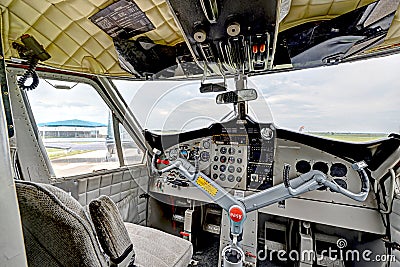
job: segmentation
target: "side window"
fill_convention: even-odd
[[[124,164],[127,165],[131,165],[135,164],[142,163],[144,157],[144,153],[140,150],[135,142],[129,134],[121,124],[120,126],[120,133],[122,148]]]
[[[36,89],[27,93],[34,117],[41,137],[53,167],[56,177],[62,177],[78,175],[88,173],[99,170],[119,168],[119,163],[117,153],[112,154],[109,149],[110,134],[114,132],[110,117],[111,112],[93,87],[87,84],[41,79],[39,87]]]

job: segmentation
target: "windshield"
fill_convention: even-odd
[[[207,127],[213,123],[226,121],[234,117],[234,104],[216,104],[216,97],[219,93],[214,92],[210,93],[200,93],[199,89],[201,85],[201,81],[197,80],[183,81],[154,81],[138,82],[119,80],[113,80],[122,95],[139,121],[143,129],[166,133],[171,133],[182,132]],[[272,115],[266,101],[260,92],[260,96],[257,100],[249,102],[249,115],[258,122],[272,122]],[[228,90],[234,90],[235,87],[233,79],[226,80]],[[247,87],[256,89],[255,84],[248,82]],[[223,82],[223,80],[208,80],[204,83],[219,82]]]
[[[247,87],[258,89],[258,99],[249,103],[249,115],[258,122],[274,122],[278,127],[290,129],[296,131],[353,141],[366,141],[385,136],[389,133],[398,133],[400,128],[399,112],[400,100],[398,88],[398,77],[397,72],[400,67],[400,55],[391,56],[332,66],[249,77]],[[185,131],[205,127],[216,121],[220,121],[227,114],[233,110],[233,105],[216,105],[215,100],[217,93],[207,93],[203,94],[199,93],[200,81],[151,81],[141,82],[114,80],[119,90],[138,118],[143,128],[165,132],[174,131]],[[230,90],[234,90],[234,83],[231,79],[227,83]]]
[[[275,122],[278,126],[294,130],[332,137],[337,134],[344,135],[358,134],[357,138],[345,138],[352,141],[361,141],[384,136],[390,133],[398,133],[400,129],[400,119],[399,115],[400,99],[398,87],[398,71],[400,67],[400,55],[390,56],[334,66],[251,77],[251,81],[259,87],[274,114]],[[363,134],[366,138],[360,138]]]

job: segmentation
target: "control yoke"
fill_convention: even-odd
[[[189,181],[217,204],[229,213],[230,221],[230,229],[232,236],[232,245],[223,251],[228,251],[235,250],[235,253],[239,253],[238,257],[244,260],[244,253],[237,244],[239,235],[243,232],[243,225],[246,218],[246,212],[250,212],[261,208],[310,191],[313,191],[323,186],[330,188],[334,192],[340,193],[352,199],[362,202],[367,198],[370,188],[368,176],[364,169],[368,165],[363,161],[359,162],[352,165],[353,169],[358,172],[361,180],[361,191],[358,193],[354,193],[342,187],[334,181],[328,180],[325,174],[316,170],[312,170],[293,179],[289,179],[290,165],[285,164],[283,172],[283,183],[243,198],[239,199],[235,198],[219,185],[202,172],[201,172],[187,160],[183,158],[179,158],[173,161],[163,160],[157,158],[162,152],[155,149],[152,161],[152,169],[153,173],[161,174],[176,168]],[[159,170],[156,165],[161,163],[168,166]],[[198,162],[196,162],[195,166],[198,166]]]

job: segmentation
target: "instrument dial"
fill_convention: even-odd
[[[261,135],[264,140],[271,140],[273,137],[274,133],[272,129],[268,128],[262,128],[261,131]]]
[[[220,158],[220,162],[223,163],[225,163],[227,159],[226,156],[221,156]]]
[[[178,156],[178,150],[176,149],[172,149],[170,150],[168,155],[170,160],[176,160]]]
[[[183,158],[188,159],[189,155],[189,153],[186,149],[182,149],[181,151],[180,149],[180,156]]]
[[[210,141],[211,140],[206,139],[208,140],[204,140],[203,143],[203,148],[208,149],[209,149],[211,144]]]
[[[221,172],[225,172],[226,168],[226,165],[221,165],[219,168]]]
[[[312,168],[313,170],[317,170],[323,172],[325,174],[327,174],[329,169],[328,164],[324,162],[319,162],[321,161],[314,163]]]
[[[347,169],[345,165],[341,163],[333,163],[330,169],[330,175],[333,177],[342,177],[346,176],[347,172]]]
[[[228,167],[228,171],[231,173],[235,172],[235,167],[231,165],[231,166]]]
[[[206,162],[209,161],[210,157],[210,155],[208,151],[203,151],[202,153],[201,151],[200,157],[201,161],[202,161]]]

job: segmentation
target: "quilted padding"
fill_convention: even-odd
[[[373,49],[370,50],[372,51],[384,49],[393,48],[400,46],[400,9],[398,9],[392,22],[391,27],[390,27],[384,42]]]
[[[56,184],[56,186],[70,192],[73,197],[78,200],[81,205],[86,206],[93,200],[103,195],[109,196],[116,204],[124,221],[140,224],[144,224],[146,219],[146,208],[147,202],[145,198],[140,198],[140,195],[146,192],[148,188],[148,180],[147,171],[145,166],[135,166],[128,169],[105,174],[68,180],[61,183]]]
[[[4,40],[4,49],[6,58],[17,57],[17,51],[10,45],[25,33],[30,34],[36,38],[52,56],[45,64],[54,67],[97,74],[120,75],[129,75],[120,68],[117,55],[111,38],[87,18],[114,2],[113,0],[34,0],[0,0],[1,18],[1,29]],[[155,0],[137,0],[137,4],[146,14],[157,29],[144,34],[157,43],[171,45],[184,41],[181,36],[165,1]]]
[[[280,24],[279,31],[283,31],[290,28],[309,22],[323,20],[328,20],[349,12],[358,8],[367,5],[377,0],[308,0],[292,0],[290,10],[288,14],[285,18]]]

